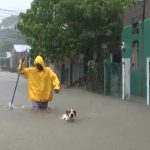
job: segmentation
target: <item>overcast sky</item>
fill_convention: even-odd
[[[20,11],[24,11],[29,8],[30,8],[31,4],[31,2],[34,0],[0,0],[0,22],[1,20],[2,19],[8,16],[17,14],[16,12],[6,11],[1,10],[2,9],[9,10]]]

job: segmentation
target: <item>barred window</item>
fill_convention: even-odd
[[[137,70],[138,68],[138,41],[136,40],[137,41],[133,41],[132,44],[132,66],[134,70]]]
[[[133,35],[137,35],[139,32],[138,26],[138,22],[134,23],[132,25],[132,31]]]

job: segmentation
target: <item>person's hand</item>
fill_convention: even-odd
[[[19,60],[19,65],[22,66],[25,62],[24,56],[23,58],[22,56]]]
[[[20,59],[20,64],[23,64],[25,60],[24,56],[23,58],[22,56]]]
[[[59,93],[59,90],[58,89],[54,89],[55,93]]]
[[[24,65],[25,61],[24,57],[21,57],[19,61],[18,71],[20,72],[22,68]]]

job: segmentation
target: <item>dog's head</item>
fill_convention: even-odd
[[[70,110],[66,110],[66,114],[71,120],[75,119],[73,118],[76,117],[76,110],[72,109],[68,109]]]

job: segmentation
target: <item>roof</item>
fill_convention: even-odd
[[[28,45],[24,45],[14,44],[14,46],[13,46],[16,52],[23,52],[31,50],[31,47]]]

